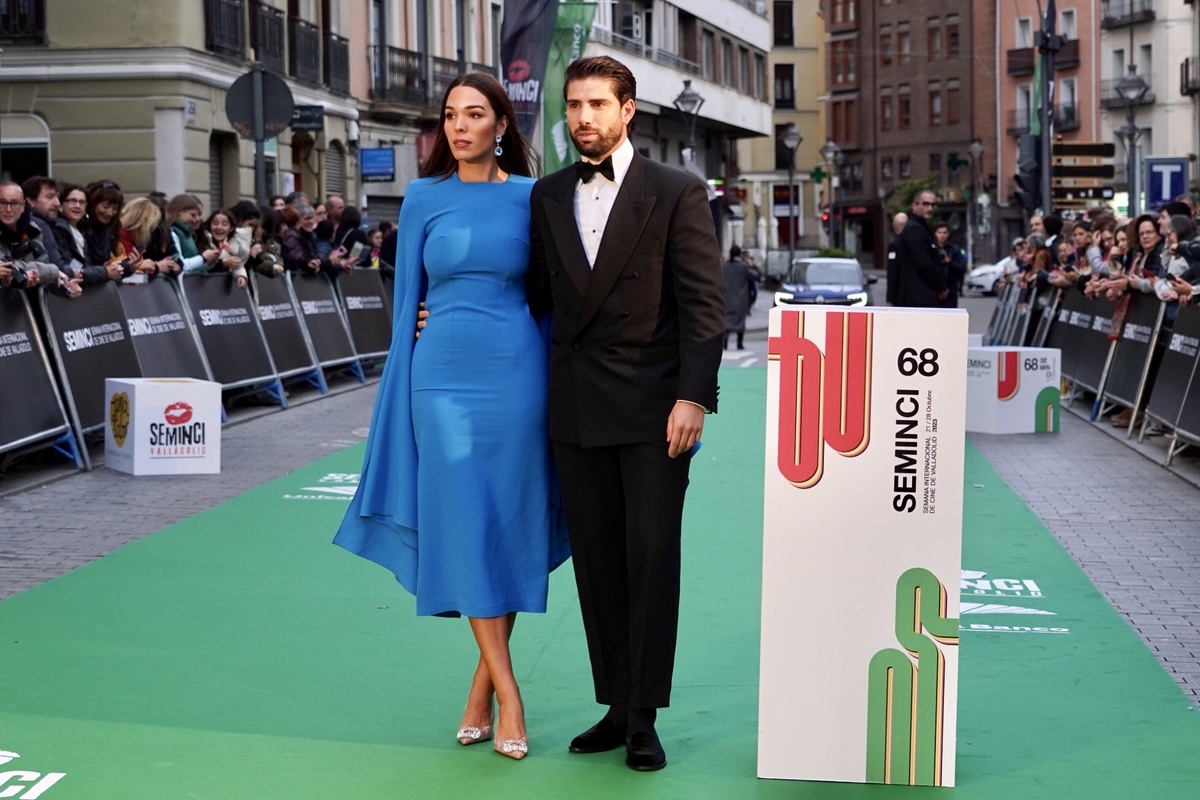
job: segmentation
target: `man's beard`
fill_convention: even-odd
[[[576,131],[571,131],[570,135],[574,145],[581,155],[591,158],[599,158],[615,148],[622,138],[622,131],[619,127],[608,131],[600,129],[588,129],[597,134],[596,139],[589,143],[581,143],[576,137]]]

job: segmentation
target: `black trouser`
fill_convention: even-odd
[[[736,340],[738,349],[744,349],[744,329],[736,331],[727,330],[724,334],[723,341],[723,348],[728,350],[729,339],[730,333],[736,333],[737,338]]]
[[[681,522],[690,462],[688,455],[668,458],[666,441],[590,449],[556,441],[554,447],[572,548],[572,554],[597,701],[611,706],[626,703],[635,710],[669,706],[676,642],[679,598]]]

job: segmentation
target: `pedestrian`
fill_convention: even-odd
[[[531,313],[525,282],[532,258],[529,241],[533,154],[516,125],[512,106],[499,80],[482,72],[455,77],[442,100],[441,117],[421,178],[411,184],[399,218],[395,296],[396,330],[414,330],[420,297],[426,297],[430,325],[418,339],[394,336],[379,390],[358,489],[334,543],[388,568],[415,598],[417,615],[467,616],[480,653],[457,737],[464,746],[494,738],[494,750],[517,760],[529,752],[524,709],[508,643],[518,612],[545,612],[549,573],[568,558],[568,545],[559,510],[553,505],[551,453],[547,432],[547,348]]]
[[[930,227],[930,222],[936,203],[936,195],[931,191],[925,190],[917,193],[913,200],[910,217],[900,235],[897,247],[897,272],[899,285],[896,295],[897,305],[904,307],[921,307],[934,308],[941,307],[950,294],[948,275],[948,270]]]
[[[702,434],[705,412],[716,412],[718,372],[724,328],[720,255],[704,184],[688,173],[653,162],[635,152],[627,133],[635,112],[636,81],[627,66],[609,56],[579,58],[567,67],[564,85],[568,133],[584,160],[539,180],[531,193],[534,277],[553,302],[553,328],[550,362],[549,422],[567,518],[596,700],[608,708],[601,721],[571,741],[572,753],[595,753],[625,747],[625,765],[640,772],[661,769],[667,758],[655,728],[657,709],[669,706],[678,622],[682,515],[691,455]]]
[[[940,222],[934,226],[934,234],[941,260],[946,271],[949,290],[947,296],[942,302],[943,307],[952,308],[957,307],[957,299],[962,293],[962,286],[967,270],[966,257],[962,250],[950,241],[950,226],[945,222]]]
[[[898,306],[898,296],[900,284],[898,254],[898,247],[899,239],[908,221],[908,215],[903,212],[899,212],[891,220],[893,237],[888,246],[886,301],[889,306]]]
[[[728,349],[730,334],[736,334],[736,346],[738,350],[744,350],[744,339],[747,315],[750,308],[750,287],[751,283],[749,266],[742,260],[743,250],[736,244],[731,247],[729,260],[722,264],[721,271],[725,310],[725,330],[723,338],[723,349]]]

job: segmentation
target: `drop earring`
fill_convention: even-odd
[[[495,156],[500,157],[503,153],[503,149],[501,145],[502,135],[496,135],[495,137],[496,147],[494,151]]]

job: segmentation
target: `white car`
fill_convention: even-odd
[[[967,275],[964,287],[965,291],[975,291],[987,294],[996,294],[999,282],[1002,277],[1016,273],[1019,269],[1012,257],[1007,257],[995,264],[978,266]]]

